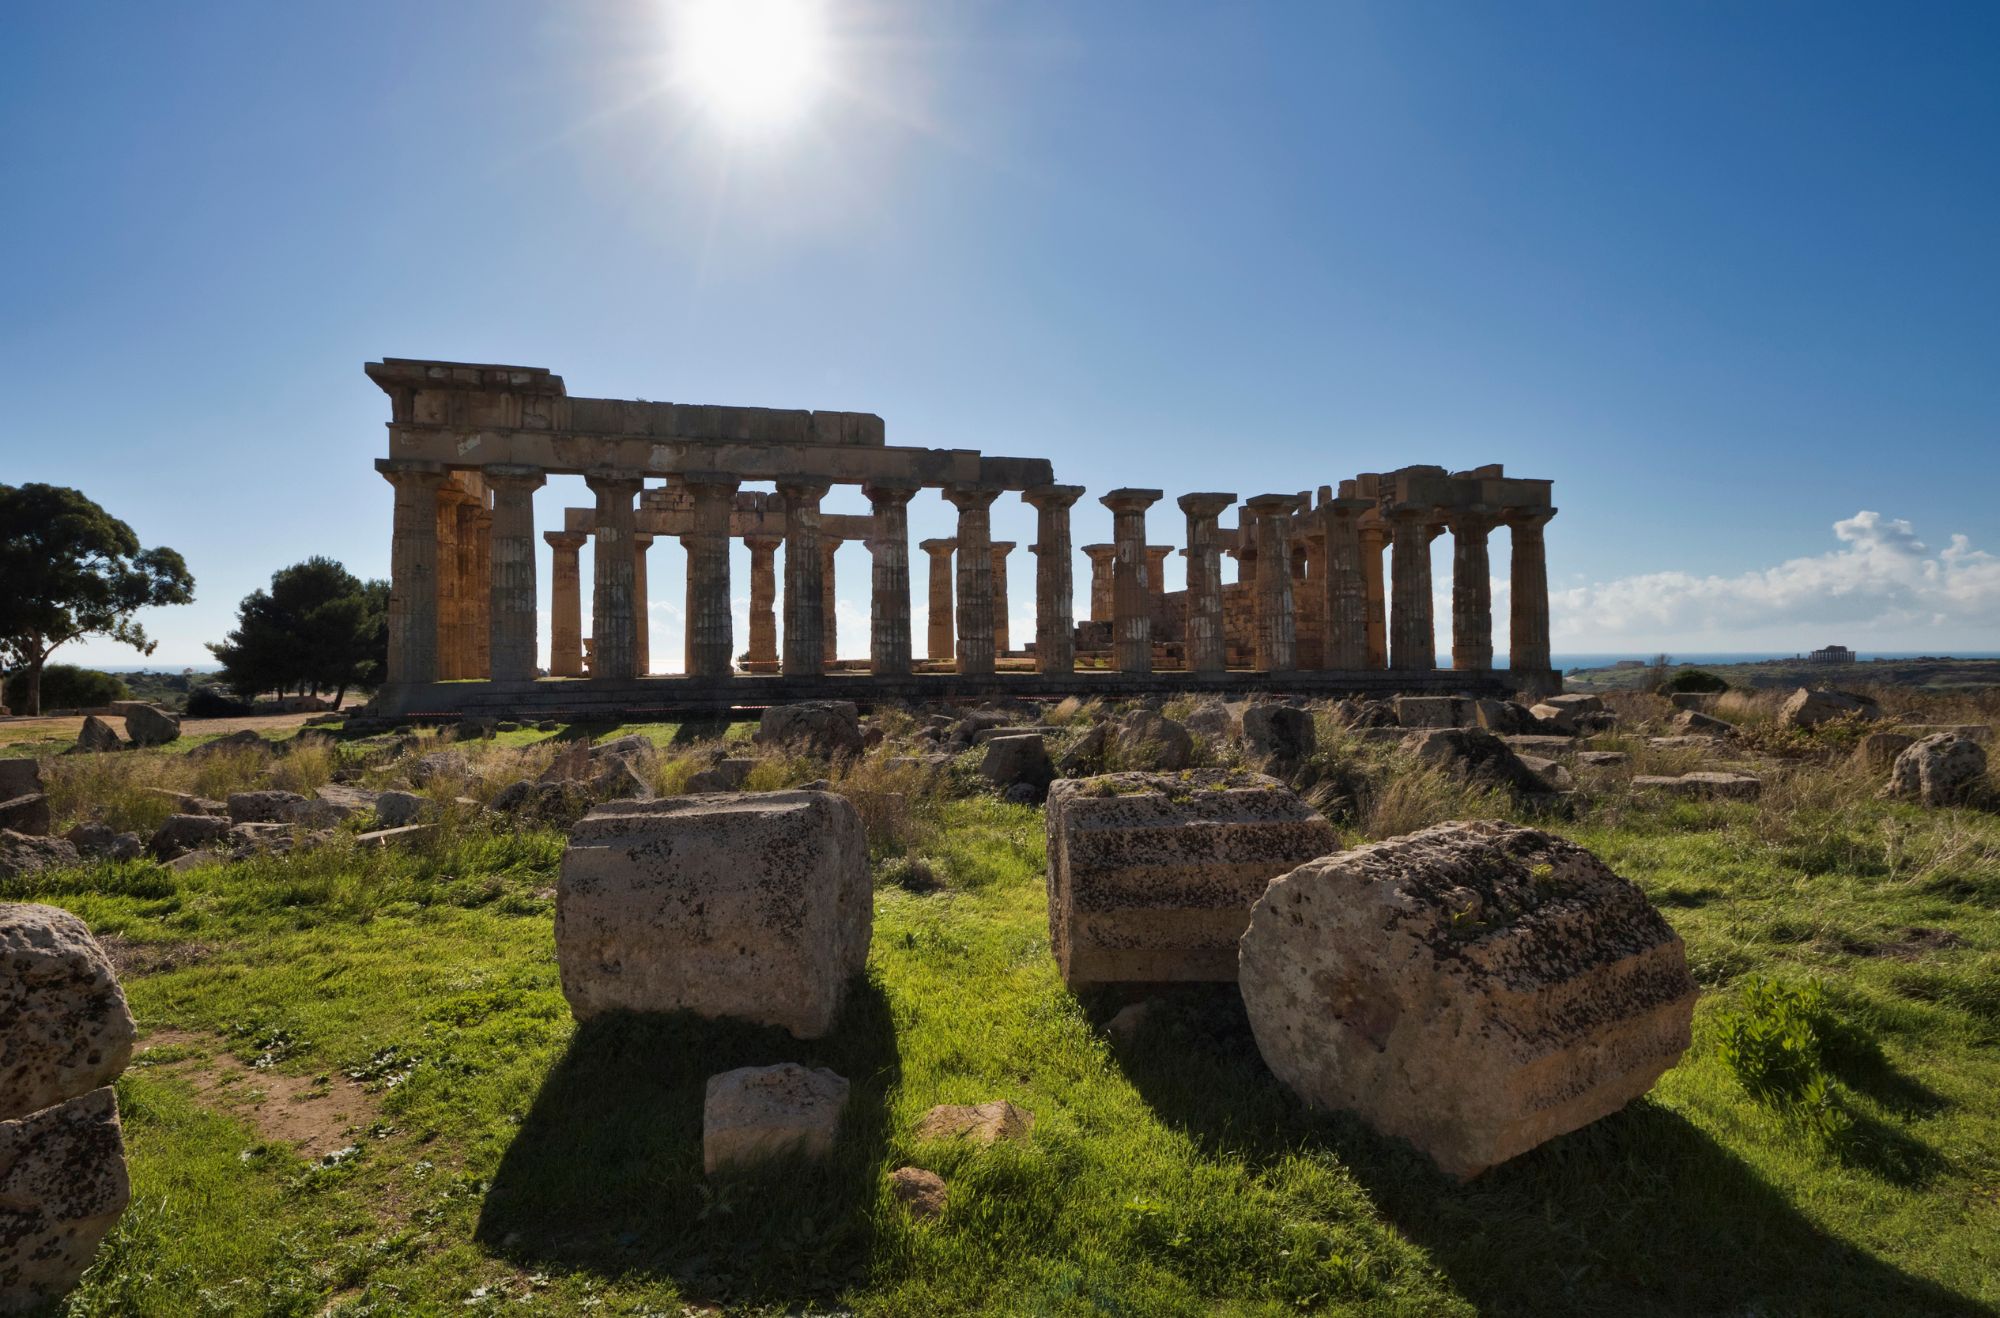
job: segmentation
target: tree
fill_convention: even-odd
[[[45,707],[61,709],[83,709],[106,706],[115,701],[132,699],[132,692],[123,679],[103,672],[60,663],[46,665],[41,677],[40,698]],[[9,675],[5,683],[5,703],[12,707],[26,709],[29,673],[25,669]]]
[[[191,603],[195,584],[180,554],[166,547],[143,549],[134,531],[76,489],[29,482],[20,486],[0,485],[0,605],[0,664],[26,669],[24,713],[40,713],[42,675],[51,653],[66,643],[88,636],[106,636],[149,656],[156,647],[133,617],[140,608]]]
[[[207,646],[223,665],[222,682],[239,695],[248,698],[264,691],[334,691],[336,708],[351,686],[373,686],[386,666],[388,582],[359,580],[333,559],[315,557],[274,573],[270,588],[254,592],[240,603],[238,626],[224,641]]]

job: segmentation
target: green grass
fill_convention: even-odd
[[[1126,998],[1065,992],[1047,946],[1040,811],[977,798],[928,803],[879,848],[885,873],[919,853],[944,885],[922,894],[880,883],[869,971],[832,1038],[803,1044],[778,1031],[674,1018],[574,1027],[558,986],[550,919],[561,837],[463,824],[412,854],[326,849],[176,873],[148,864],[108,866],[0,885],[0,896],[69,906],[103,935],[197,950],[176,968],[126,981],[141,1026],[197,1031],[289,1075],[362,1078],[380,1106],[341,1161],[315,1166],[223,1109],[202,1106],[176,1067],[136,1066],[119,1082],[135,1197],[70,1313],[678,1313],[682,1304],[920,1314],[1635,1313],[1979,1313],[2000,1306],[2000,828],[1993,815],[1882,805],[1833,771],[1799,771],[1762,804],[1634,803],[1609,792],[1558,827],[1642,885],[1683,935],[1704,994],[1690,1054],[1644,1101],[1461,1186],[1352,1119],[1304,1112],[1261,1066],[1233,989],[1169,992],[1129,1044],[1111,1045],[1100,1027]],[[846,1131],[827,1162],[711,1179],[700,1174],[700,1092],[710,1073],[788,1059],[832,1067],[855,1084]],[[1723,1046],[1753,976],[1820,985],[1821,1064],[1850,1124],[1832,1140],[1745,1089]],[[1389,750],[1334,743],[1320,759],[1330,810],[1352,836],[1493,802],[1393,767]],[[912,1129],[930,1105],[1006,1098],[1037,1116],[1028,1144],[982,1151],[916,1143]],[[935,1169],[951,1187],[943,1218],[913,1223],[886,1193],[886,1172],[907,1164]]]

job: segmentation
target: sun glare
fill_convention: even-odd
[[[673,63],[676,82],[717,119],[734,128],[771,127],[797,119],[820,93],[828,77],[824,0],[679,0],[673,12]]]

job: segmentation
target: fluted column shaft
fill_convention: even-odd
[[[1292,574],[1288,567],[1291,560],[1290,517],[1298,502],[1294,495],[1263,495],[1246,501],[1245,510],[1254,520],[1259,570],[1257,581],[1257,667],[1268,672],[1288,672],[1296,669],[1296,624]]]
[[[682,479],[693,500],[692,530],[680,537],[687,558],[687,673],[701,679],[725,678],[732,672],[734,651],[733,616],[730,594],[730,516],[739,482],[736,478],[716,473],[690,473]]]
[[[592,624],[593,650],[592,677],[625,681],[638,675],[637,620],[635,609],[636,528],[633,501],[643,482],[635,473],[599,471],[585,477],[596,498]]]
[[[1032,549],[1037,556],[1035,670],[1043,674],[1068,674],[1075,665],[1073,554],[1070,525],[1070,509],[1084,491],[1082,486],[1046,485],[1023,491],[1022,499],[1037,509],[1037,540]]]
[[[1365,598],[1366,626],[1366,668],[1383,670],[1388,666],[1387,607],[1383,561],[1383,554],[1391,539],[1391,530],[1385,525],[1367,525],[1360,528],[1358,533]]]
[[[423,683],[438,680],[438,491],[446,476],[440,465],[410,461],[380,460],[376,467],[393,487],[391,585],[388,613],[388,652],[386,680],[391,683]]]
[[[830,487],[820,482],[780,482],[777,487],[785,502],[784,606],[783,673],[792,676],[817,676],[824,672],[824,599],[822,577],[824,562],[820,548],[820,501]]]
[[[909,560],[908,504],[918,487],[912,485],[875,484],[864,486],[864,495],[869,499],[876,529],[867,544],[871,557],[870,657],[872,675],[901,676],[912,672],[911,596]]]
[[[744,540],[751,554],[751,582],[748,647],[745,660],[752,665],[775,666],[779,660],[776,613],[777,592],[775,559],[777,549],[783,542],[780,537],[752,536]]]
[[[932,661],[955,660],[953,556],[958,543],[953,539],[940,538],[923,541],[919,546],[929,555],[928,590],[927,656]]]
[[[1091,564],[1090,622],[1112,622],[1114,614],[1116,546],[1111,544],[1093,544],[1082,547]]]
[[[1362,560],[1363,552],[1357,522],[1359,507],[1342,505],[1344,501],[1326,504],[1320,512],[1325,532],[1326,572],[1320,588],[1323,643],[1322,667],[1338,671],[1356,671],[1369,667],[1368,600]],[[1379,549],[1375,558],[1379,567]]]
[[[550,532],[544,534],[544,539],[552,548],[551,674],[558,677],[582,677],[583,663],[581,592],[579,551],[589,537],[585,532]]]
[[[534,679],[537,666],[536,608],[537,601],[532,494],[546,482],[540,469],[518,466],[488,466],[483,473],[493,496],[490,530],[489,675],[495,681],[525,681]]]
[[[1510,582],[1510,670],[1536,674],[1546,673],[1551,667],[1549,606],[1544,528],[1557,510],[1549,509],[1511,513],[1507,519],[1512,532]]]
[[[439,680],[457,680],[464,676],[461,652],[463,621],[460,594],[462,586],[459,507],[470,498],[457,483],[448,476],[436,491],[434,514],[436,525],[436,638],[434,643],[436,675]]]
[[[1126,673],[1149,673],[1152,669],[1151,608],[1145,517],[1147,508],[1163,496],[1161,490],[1129,489],[1114,490],[1099,500],[1114,513],[1113,542],[1116,548],[1113,585],[1113,651],[1116,670]]]
[[[1429,525],[1435,514],[1431,508],[1400,508],[1391,515],[1394,538],[1391,559],[1390,666],[1397,671],[1422,671],[1436,668],[1436,643],[1429,546],[1431,536]]]
[[[465,614],[465,625],[462,635],[465,651],[463,675],[470,678],[490,678],[491,511],[486,505],[483,485],[474,502],[461,512],[464,517],[461,549],[464,568],[461,591]]]
[[[956,635],[957,672],[962,675],[989,675],[995,670],[992,556],[990,533],[990,508],[999,491],[976,487],[952,487],[945,490],[943,496],[957,508]]]
[[[1497,520],[1486,511],[1469,511],[1455,515],[1449,525],[1453,537],[1452,600],[1452,665],[1455,670],[1491,670],[1494,658],[1492,602],[1488,537]]]
[[[649,533],[635,531],[633,539],[634,561],[633,573],[634,643],[635,667],[637,674],[642,676],[650,673],[650,604],[648,572],[648,554],[655,537]]]
[[[1152,545],[1147,547],[1148,589],[1150,595],[1156,599],[1165,596],[1165,574],[1164,569],[1167,559],[1174,553],[1173,546]]]
[[[1187,517],[1187,659],[1190,670],[1197,673],[1217,673],[1225,671],[1227,662],[1218,517],[1236,501],[1236,494],[1210,492],[1185,494],[1177,502]]]
[[[1011,647],[1007,566],[1009,555],[1018,542],[1010,541],[994,541],[991,545],[991,567],[994,621],[993,625],[996,655],[1006,653]]]
[[[822,619],[823,661],[830,666],[837,660],[838,642],[836,572],[836,551],[845,540],[822,534],[820,540],[822,563]]]

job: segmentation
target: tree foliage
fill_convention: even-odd
[[[67,664],[48,664],[41,674],[40,698],[43,707],[57,709],[79,709],[101,707],[116,701],[132,699],[132,692],[124,680],[112,674]],[[29,673],[23,670],[9,675],[5,683],[5,703],[11,708],[26,708]]]
[[[360,580],[333,559],[315,557],[275,572],[268,590],[260,589],[241,601],[237,627],[222,641],[208,647],[222,664],[222,682],[239,695],[249,697],[262,692],[334,691],[337,705],[349,688],[376,685],[386,664],[388,582]]]
[[[0,485],[0,631],[0,664],[26,669],[24,712],[40,713],[42,676],[51,653],[64,644],[88,636],[105,636],[150,655],[156,646],[133,617],[140,608],[192,602],[194,583],[180,554],[166,547],[144,549],[132,529],[76,489],[29,482],[19,486]]]

